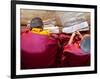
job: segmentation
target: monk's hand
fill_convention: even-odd
[[[73,38],[76,34],[76,32],[73,32],[72,35]]]

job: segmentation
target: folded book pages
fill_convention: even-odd
[[[59,33],[59,27],[58,26],[50,25],[46,26],[48,27],[44,27],[45,30],[49,30],[50,33]]]
[[[83,22],[69,26],[63,28],[62,31],[62,32],[71,33],[77,31],[89,30],[89,26],[87,22],[85,21]]]

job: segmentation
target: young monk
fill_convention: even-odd
[[[73,48],[80,49],[84,50],[88,48],[88,51],[83,51],[83,52],[91,52],[89,51],[90,50],[90,35],[89,34],[86,34],[83,36],[80,34],[80,32],[78,31],[73,33],[73,32],[70,38],[69,42],[69,41],[67,46],[72,46]],[[66,48],[66,45],[65,48]],[[85,44],[83,45],[83,44]],[[83,47],[83,49],[82,48]],[[84,46],[84,47],[83,46]],[[81,51],[81,50],[80,50]]]
[[[30,25],[30,29],[29,31],[22,34],[21,37],[21,68],[24,69],[29,69],[40,68],[44,68],[55,67],[56,62],[56,58],[58,45],[57,40],[55,39],[50,38],[49,34],[50,34],[48,30],[44,30],[43,27],[43,22],[41,18],[37,17],[33,18],[30,22],[29,27]]]
[[[90,36],[86,34],[87,35],[82,36],[80,33],[80,32],[77,31],[77,32],[72,33],[72,34],[69,41],[67,45],[64,46],[64,50],[63,51],[64,56],[62,58],[63,62],[62,60],[63,66],[73,66],[71,67],[78,66],[85,66],[90,65]],[[78,36],[76,39],[75,36]]]

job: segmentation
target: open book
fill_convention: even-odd
[[[85,21],[83,22],[82,22],[78,24],[67,27],[64,27],[62,30],[62,32],[71,33],[76,31],[89,30],[89,27],[87,22]]]

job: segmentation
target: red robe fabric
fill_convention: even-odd
[[[75,44],[71,44],[69,45],[65,45],[64,47],[62,59],[62,66],[69,67],[74,67],[85,66],[89,66],[90,64],[90,54],[85,54],[84,51],[83,51],[79,48],[74,45]]]
[[[21,36],[21,68],[23,69],[27,69],[42,68],[59,67],[74,67],[85,66],[89,66],[90,64],[90,54],[84,54],[84,52],[78,47],[77,42],[78,41],[74,40],[74,43],[76,43],[77,46],[75,46],[75,44],[67,45],[68,41],[69,41],[70,37],[69,35],[65,33],[51,34],[51,36],[42,35],[36,34],[31,33],[29,30],[30,29],[22,29]],[[79,42],[79,39],[78,40]]]
[[[58,45],[56,44],[58,44],[56,39],[50,37],[46,35],[43,35],[35,34],[29,31],[29,32],[22,33],[21,36],[21,68],[24,69],[39,68],[54,67],[56,63],[56,58]]]

